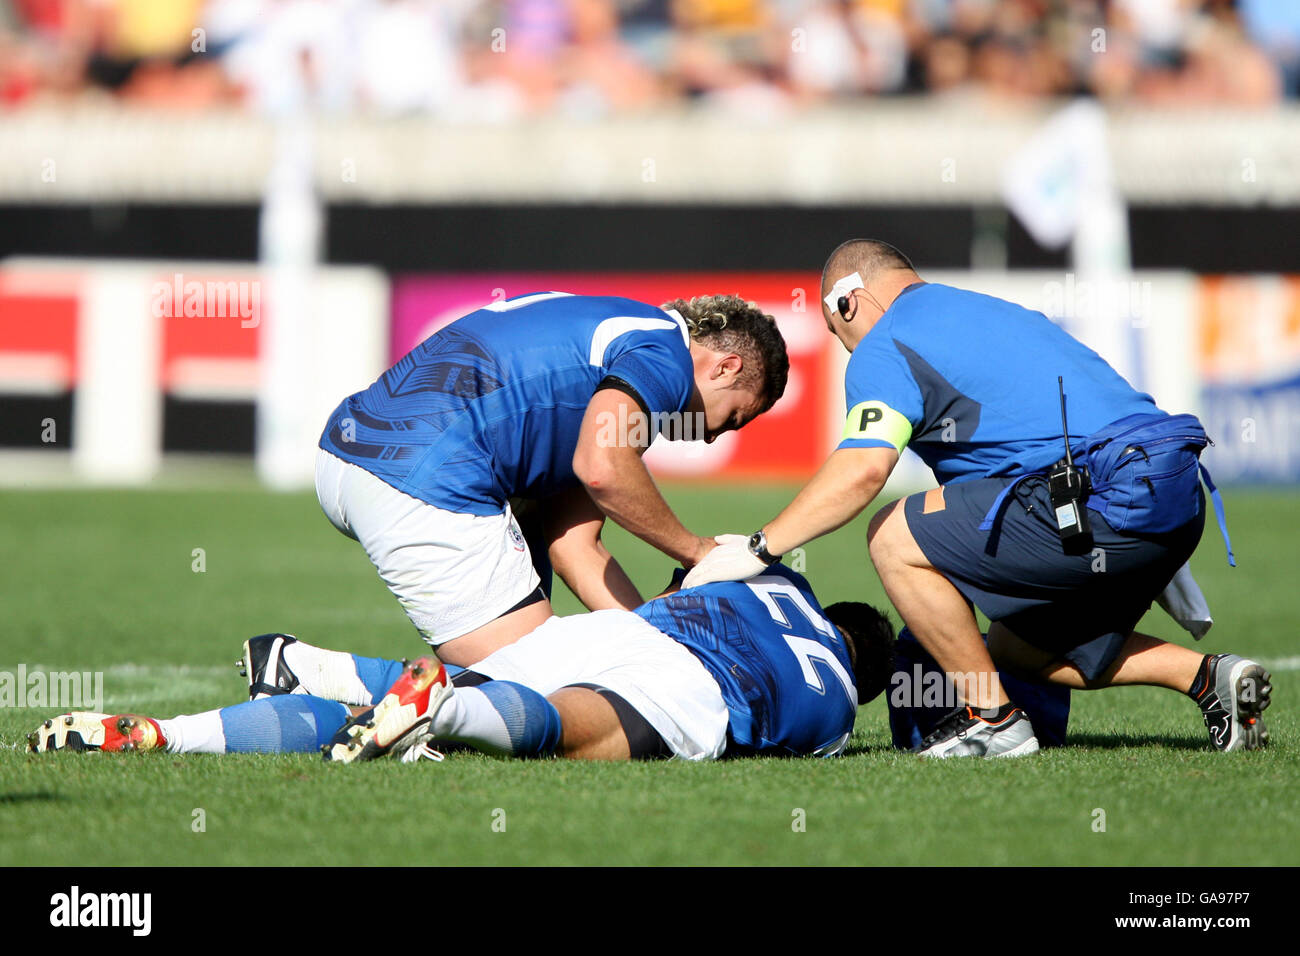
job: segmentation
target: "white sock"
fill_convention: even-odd
[[[300,682],[294,692],[307,694],[352,705],[368,705],[373,703],[370,693],[358,675],[353,654],[328,650],[299,641],[284,646],[281,652],[284,661]]]
[[[435,738],[455,740],[493,754],[509,754],[513,752],[513,745],[505,722],[490,699],[478,687],[455,688],[451,696],[440,707],[429,728]]]
[[[226,753],[226,743],[219,709],[192,715],[181,715],[169,720],[159,720],[158,724],[167,743],[166,751],[170,753]]]

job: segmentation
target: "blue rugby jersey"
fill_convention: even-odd
[[[635,613],[691,651],[716,680],[730,714],[728,752],[766,752],[827,756],[839,754],[850,737],[857,709],[857,691],[848,651],[838,630],[827,620],[806,579],[778,563],[759,576],[742,582],[715,582],[644,603]]]
[[[1041,314],[998,298],[933,283],[917,283],[905,289],[852,353],[845,376],[847,418],[840,447],[893,447],[901,452],[908,444],[934,472],[939,483],[1018,474],[1045,469],[1063,456],[1057,376],[1064,377],[1072,448],[1101,427],[1133,414],[1161,414],[1150,395],[1137,391],[1103,359]]]
[[[345,399],[331,414],[319,447],[362,468],[406,494],[446,510],[477,515],[499,514],[510,497],[545,497],[575,482],[572,462],[584,413],[599,383],[611,378],[634,392],[650,414],[686,412],[694,392],[694,378],[688,332],[681,316],[626,298],[581,296],[552,292],[526,295],[494,303],[451,323],[414,348],[367,389]]]

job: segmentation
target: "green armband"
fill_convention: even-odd
[[[886,442],[901,453],[909,441],[912,433],[912,425],[905,416],[879,401],[858,403],[848,413],[841,440],[855,440],[872,439]]]

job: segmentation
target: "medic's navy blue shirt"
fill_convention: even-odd
[[[1042,314],[994,297],[932,283],[917,283],[905,289],[851,354],[845,377],[847,419],[840,447],[911,447],[931,469],[941,484],[977,478],[1021,474],[1047,468],[1064,455],[1057,378],[1063,376],[1072,446],[1102,427],[1132,414],[1160,414],[1151,396],[1136,390],[1095,352],[1075,339]]]

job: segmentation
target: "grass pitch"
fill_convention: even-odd
[[[1230,490],[1225,497],[1240,566],[1229,570],[1212,520],[1193,564],[1219,621],[1202,646],[1255,656],[1274,670],[1274,704],[1266,716],[1273,742],[1266,752],[1223,755],[1211,750],[1194,704],[1166,690],[1130,688],[1074,695],[1070,747],[1022,760],[924,762],[890,749],[884,699],[861,708],[849,756],[834,760],[748,759],[698,765],[667,763],[617,765],[507,761],[457,754],[440,764],[335,766],[315,756],[27,754],[24,736],[58,707],[0,707],[0,865],[644,864],[1056,864],[1235,865],[1300,863],[1300,778],[1293,702],[1300,697],[1294,531],[1300,524],[1300,494]],[[245,687],[232,665],[248,635],[281,629],[322,645],[376,655],[415,656],[424,647],[356,544],[333,531],[310,495],[277,495],[245,484],[224,490],[0,492],[5,528],[0,563],[0,671],[103,671],[106,709],[169,717],[239,702]],[[748,531],[778,511],[794,489],[667,487],[667,495],[689,526],[703,532]],[[806,571],[824,603],[849,598],[885,601],[865,553],[865,518],[806,549]],[[616,529],[607,538],[645,594],[655,593],[669,578],[670,562]],[[1144,621],[1145,630],[1186,644],[1190,640],[1157,609]],[[579,610],[570,595],[556,597],[561,614]]]

